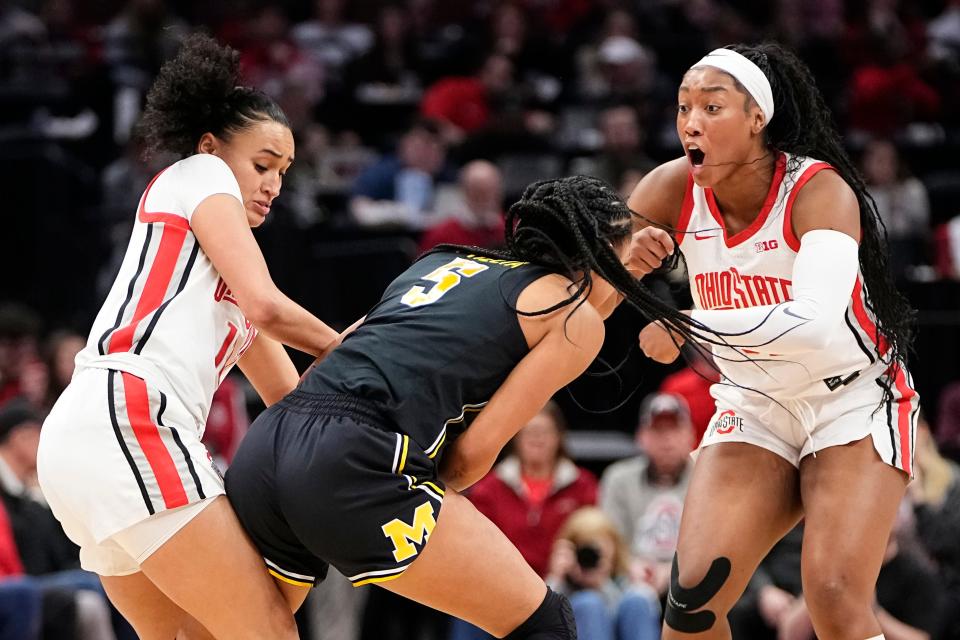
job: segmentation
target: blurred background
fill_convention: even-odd
[[[886,223],[896,280],[919,311],[919,336],[911,365],[925,412],[933,481],[915,492],[903,539],[937,531],[939,543],[909,545],[939,582],[944,603],[960,595],[960,524],[948,519],[960,444],[960,0],[519,0],[512,1],[246,0],[0,0],[0,193],[6,209],[0,243],[0,488],[9,517],[10,561],[0,585],[0,619],[16,621],[10,638],[130,637],[85,576],[73,573],[77,560],[54,526],[41,537],[36,531],[50,524],[30,479],[31,444],[44,414],[72,376],[72,361],[119,267],[140,195],[150,178],[171,159],[143,160],[133,130],[152,79],[188,33],[203,29],[241,52],[244,79],[277,99],[293,123],[297,157],[266,224],[255,233],[276,281],[287,294],[334,327],[345,328],[375,303],[386,284],[425,250],[443,241],[496,247],[503,234],[503,212],[530,181],[575,173],[597,175],[627,194],[648,169],[681,153],[674,126],[676,88],[684,71],[705,53],[724,44],[776,40],[795,50],[810,66]],[[647,533],[659,527],[655,557],[672,556],[670,536],[682,505],[681,472],[666,473],[674,507],[646,497],[636,513],[617,516],[610,472],[621,457],[674,468],[647,450],[671,450],[641,434],[669,438],[674,422],[701,434],[710,416],[709,371],[693,359],[665,368],[642,358],[635,341],[643,318],[624,306],[608,321],[608,339],[592,371],[556,397],[557,409],[529,448],[518,443],[489,481],[505,494],[485,488],[491,517],[506,531],[514,519],[533,528],[509,535],[536,541],[526,558],[545,575],[571,577],[566,542],[577,548],[584,529],[603,540],[607,530],[588,512],[565,534],[560,529],[574,509],[600,502],[623,546],[621,575],[606,551],[598,561],[625,593],[649,586],[652,606],[662,594],[662,577],[631,524],[644,520]],[[352,591],[333,578],[314,593],[300,620],[305,639],[473,638],[475,631],[367,588]],[[238,374],[219,390],[205,439],[224,465],[261,405]],[[787,599],[772,600],[766,583],[757,588],[753,612],[775,638]],[[681,306],[690,305],[681,273],[650,278],[657,293]],[[661,390],[680,400],[679,409],[641,412],[641,401]],[[925,637],[960,638],[945,607]],[[545,469],[554,481],[545,497],[524,483]],[[492,511],[512,499],[516,510],[498,521]],[[12,592],[7,618],[3,585]],[[58,573],[69,586],[48,583]],[[754,629],[738,637],[763,638]]]

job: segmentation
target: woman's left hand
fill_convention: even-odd
[[[647,325],[639,334],[639,344],[645,355],[657,362],[668,364],[674,362],[678,357],[684,340],[682,336],[672,335],[669,331],[661,322],[657,321]]]

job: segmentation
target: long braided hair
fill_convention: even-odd
[[[591,291],[595,275],[605,279],[633,306],[649,319],[659,320],[684,337],[717,342],[695,330],[701,327],[687,316],[660,299],[630,273],[617,254],[616,246],[629,241],[633,213],[623,199],[611,185],[595,177],[579,175],[536,182],[526,188],[521,198],[509,208],[506,218],[505,247],[503,251],[456,245],[440,245],[432,251],[453,251],[509,260],[520,260],[544,267],[569,278],[575,285],[570,297],[548,308],[523,313],[528,316],[548,314],[573,303],[582,304]]]
[[[809,69],[796,55],[774,43],[766,43],[755,46],[737,45],[728,47],[749,59],[761,69],[771,84],[776,114],[765,129],[768,144],[774,149],[789,152],[794,166],[788,164],[786,173],[796,172],[801,160],[797,156],[811,157],[829,163],[853,190],[857,198],[860,212],[861,235],[859,259],[867,296],[867,304],[876,316],[877,335],[872,336],[877,354],[881,360],[891,363],[905,363],[913,341],[915,325],[915,312],[906,299],[896,288],[888,265],[886,231],[863,179],[844,149],[831,115]]]

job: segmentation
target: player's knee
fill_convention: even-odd
[[[679,557],[676,553],[673,562],[669,592],[667,598],[664,622],[672,629],[681,633],[694,634],[708,631],[716,625],[719,618],[727,613],[719,607],[716,597],[726,585],[731,569],[730,559],[723,557],[714,558],[705,572],[702,567],[694,566],[681,568]]]
[[[822,572],[808,572],[812,575],[804,576],[804,598],[812,619],[816,621],[819,630],[830,626],[840,630],[855,620],[860,614],[869,615],[873,598],[873,589],[860,589],[846,577],[844,572],[826,569]]]
[[[570,602],[566,597],[553,591],[548,588],[546,596],[541,604],[528,619],[507,636],[504,640],[577,640],[576,625]]]

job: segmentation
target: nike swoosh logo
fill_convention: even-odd
[[[797,314],[791,311],[791,306],[783,306],[783,312],[787,315],[794,317],[801,320],[807,321],[811,321],[812,319]]]
[[[694,235],[695,240],[702,240],[711,239],[719,237],[719,234],[715,233],[708,235],[701,235],[701,232],[697,231]]]

